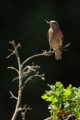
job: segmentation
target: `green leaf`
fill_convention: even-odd
[[[42,99],[46,100],[44,101],[49,101],[50,103],[48,106],[48,108],[51,114],[52,117],[53,115],[53,118],[51,119],[55,120],[59,119],[59,116],[57,115],[61,114],[59,112],[61,109],[65,112],[62,114],[66,115],[66,113],[75,114],[76,117],[77,115],[78,120],[80,120],[80,87],[76,88],[77,87],[72,87],[71,83],[67,88],[64,88],[64,85],[60,82],[57,81],[55,84],[56,85],[48,85],[50,89],[51,90],[45,91],[45,93],[42,97]]]

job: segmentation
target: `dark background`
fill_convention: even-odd
[[[63,59],[60,61],[55,61],[54,56],[55,55],[53,55],[49,57],[42,57],[36,58],[29,62],[30,65],[33,61],[36,64],[42,66],[39,70],[40,73],[45,73],[45,81],[42,81],[37,78],[33,80],[28,82],[25,88],[23,95],[23,104],[28,104],[32,109],[33,110],[27,112],[26,117],[27,120],[43,120],[43,119],[48,117],[49,113],[47,107],[47,103],[41,99],[41,96],[47,88],[48,90],[47,84],[55,84],[56,81],[60,81],[64,84],[65,88],[68,84],[72,84],[74,86],[78,87],[80,82],[80,29],[80,0],[63,0],[65,1],[59,0],[36,0],[30,1],[32,0],[27,1],[23,0],[17,1],[19,0],[0,0],[0,74],[0,120],[10,120],[14,110],[16,102],[16,100],[10,99],[10,96],[9,91],[11,90],[16,95],[17,95],[18,83],[18,81],[13,82],[12,79],[16,76],[15,72],[7,69],[7,66],[12,66],[10,65],[17,67],[17,65],[16,58],[13,56],[7,60],[6,57],[9,54],[8,49],[11,48],[9,44],[9,41],[15,40],[17,44],[19,42],[20,42],[22,46],[22,48],[20,52],[21,60],[22,61],[26,59],[28,57],[34,54],[41,53],[43,49],[44,50],[49,50],[49,46],[48,42],[47,33],[49,26],[45,23],[44,19],[51,20],[55,20],[59,22],[60,26],[61,29],[64,35],[64,44],[69,43],[70,41],[71,44],[69,48],[68,47],[69,52],[63,52]]]

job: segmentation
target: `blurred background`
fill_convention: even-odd
[[[26,104],[30,106],[32,110],[27,112],[26,116],[26,120],[42,120],[45,118],[49,117],[49,112],[47,108],[48,103],[41,99],[41,95],[48,89],[47,84],[55,84],[56,81],[60,81],[64,84],[65,88],[68,84],[71,84],[76,87],[80,86],[80,0],[63,0],[65,1],[59,0],[32,0],[34,1],[28,0],[30,1],[23,0],[17,1],[19,0],[0,0],[0,53],[0,120],[10,120],[14,111],[16,100],[12,99],[10,99],[10,96],[9,91],[11,91],[17,96],[18,85],[18,81],[13,82],[12,80],[16,75],[14,71],[10,70],[7,69],[7,66],[13,66],[17,67],[17,64],[15,56],[10,57],[12,58],[6,59],[6,56],[10,55],[8,49],[11,48],[9,41],[15,40],[17,44],[19,42],[20,42],[22,46],[21,50],[19,50],[21,61],[23,61],[28,57],[35,54],[40,53],[44,50],[49,50],[49,47],[47,33],[49,26],[45,23],[44,19],[50,20],[54,20],[58,21],[60,25],[60,29],[62,30],[64,37],[64,45],[68,43],[72,44],[66,49],[70,50],[67,52],[63,51],[63,59],[60,61],[56,61],[53,55],[49,57],[43,57],[35,58],[28,63],[30,66],[33,61],[35,65],[39,65],[41,67],[39,70],[40,73],[45,73],[45,81],[39,80],[41,79],[36,78],[31,81],[28,82],[25,88],[23,95],[22,104]],[[21,120],[21,117],[16,120]]]

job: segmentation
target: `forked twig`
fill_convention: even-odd
[[[17,100],[19,99],[15,96],[14,95],[10,90],[11,97],[9,98],[13,98]]]

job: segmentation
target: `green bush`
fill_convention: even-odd
[[[43,98],[44,100],[49,102],[50,104],[48,106],[49,112],[50,110],[51,117],[52,119],[50,120],[57,120],[61,118],[64,118],[62,119],[66,118],[67,120],[71,117],[74,116],[75,119],[80,120],[80,87],[76,88],[77,87],[72,87],[71,83],[67,88],[64,88],[64,85],[60,82],[56,82],[55,85],[48,85],[50,88],[50,90],[44,92],[46,93],[42,96],[42,100]]]

